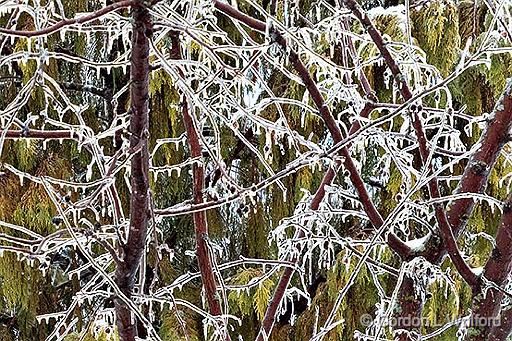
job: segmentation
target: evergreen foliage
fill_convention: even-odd
[[[392,251],[384,238],[371,239],[376,235],[347,166],[336,166],[336,175],[317,211],[309,208],[326,170],[340,160],[326,154],[335,143],[308,86],[286,59],[294,49],[320,91],[340,130],[346,134],[369,99],[360,80],[365,77],[379,102],[362,125],[385,118],[404,102],[378,48],[366,34],[368,28],[342,12],[333,15],[334,1],[278,1],[274,18],[268,18],[269,1],[238,0],[237,9],[283,33],[288,46],[279,49],[275,31],[258,32],[218,11],[210,1],[162,2],[153,5],[149,84],[150,121],[147,133],[150,164],[151,215],[143,261],[135,277],[137,289],[132,300],[162,340],[218,340],[224,322],[233,339],[255,340],[285,267],[297,270],[281,304],[270,340],[293,341],[314,339],[332,312],[339,323],[326,333],[324,340],[366,340],[364,334],[376,331],[361,321],[361,316],[398,312],[399,302],[389,302],[396,293],[400,271],[412,264]],[[13,130],[68,130],[82,134],[80,139],[48,139],[0,138],[0,315],[0,341],[121,341],[113,318],[116,293],[84,254],[89,254],[112,279],[117,268],[110,247],[118,254],[129,225],[132,195],[129,164],[137,146],[128,146],[132,102],[130,96],[130,28],[131,9],[122,8],[101,19],[38,39],[0,33],[0,133]],[[471,155],[459,156],[474,147],[512,75],[511,42],[499,32],[500,22],[484,3],[435,0],[411,5],[406,14],[403,2],[376,9],[375,1],[362,2],[416,95],[456,74],[451,80],[407,106],[404,111],[356,136],[347,146],[369,194],[386,224],[386,233],[393,233],[411,245],[438,228],[423,168],[411,117],[412,105],[426,107],[420,112],[430,148],[437,148],[431,159],[443,197],[453,193]],[[504,202],[509,198],[512,169],[510,144],[505,145],[490,173],[486,187],[457,242],[471,268],[483,268],[493,253]],[[442,274],[419,286],[424,289],[420,314],[429,324],[420,327],[423,334],[435,333],[440,320],[470,315],[474,300],[470,287],[447,256],[435,269]],[[62,6],[63,16],[71,18],[109,6],[114,1],[29,0],[0,2],[0,28],[37,31],[30,9],[38,7],[44,26],[53,25],[57,17],[46,21],[44,9]],[[192,206],[205,203],[208,229],[203,237],[209,244],[219,301],[226,316],[212,318],[195,250],[197,238]],[[194,161],[183,113],[185,97],[200,140],[202,156]],[[28,235],[11,225],[22,227],[51,240],[41,252],[35,243],[27,245],[27,253],[10,249]],[[201,203],[194,202],[193,168],[203,164],[205,175]],[[430,340],[463,340],[459,326],[452,326]],[[92,186],[106,179],[109,162],[119,153],[112,185]],[[183,55],[182,61],[167,58],[175,47],[170,31],[181,30],[178,47]],[[24,90],[30,89],[14,113],[7,111]],[[461,70],[466,52],[481,59]],[[276,179],[277,175],[300,159],[309,161]],[[379,337],[393,339],[393,328],[384,327]],[[500,17],[510,25],[510,2],[505,2],[506,11]],[[51,53],[46,64],[30,51]],[[125,217],[116,217],[115,196]],[[13,26],[9,18],[17,11],[22,12]],[[343,290],[347,291],[338,308],[334,305]],[[150,332],[138,316],[139,331]]]

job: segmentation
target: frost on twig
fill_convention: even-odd
[[[295,328],[311,322],[304,339],[322,340],[335,332],[356,331],[360,340],[380,339],[394,332],[398,338],[412,339],[425,330],[379,324],[395,316],[421,316],[423,308],[441,297],[465,309],[469,303],[460,301],[462,276],[473,288],[474,309],[491,316],[510,300],[510,287],[496,269],[508,266],[507,240],[509,204],[502,201],[512,175],[508,144],[511,119],[510,84],[488,115],[466,105],[466,73],[481,63],[496,77],[495,62],[511,51],[506,42],[510,20],[508,3],[485,2],[492,15],[485,32],[459,46],[450,72],[439,68],[411,26],[410,10],[421,11],[420,5],[374,8],[366,13],[352,0],[335,3],[321,0],[309,9],[291,1],[265,3],[251,0],[241,3],[218,1],[99,1],[75,2],[62,0],[25,2],[6,0],[0,4],[0,243],[2,281],[27,292],[39,285],[60,299],[43,309],[6,295],[6,305],[30,310],[37,324],[48,328],[47,340],[92,336],[110,339],[265,339],[280,334],[285,323]],[[353,327],[348,298],[360,290],[372,298],[354,303],[374,319],[369,325]],[[460,339],[471,337],[464,323],[451,321],[423,336],[430,339],[458,326]],[[497,234],[477,219],[486,212],[503,218]],[[40,280],[33,283],[6,280],[22,270]],[[487,191],[483,190],[493,172],[504,176]],[[494,249],[484,264],[476,245]],[[491,83],[494,90],[501,93],[504,81]],[[442,4],[438,11],[450,10],[453,4]],[[488,333],[505,333],[492,327]]]

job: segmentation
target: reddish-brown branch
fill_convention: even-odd
[[[217,294],[217,286],[207,242],[208,236],[207,218],[205,210],[193,213],[193,217],[196,237],[196,254],[206,297],[210,313],[215,316],[221,315],[222,312],[220,303]],[[202,148],[199,137],[195,128],[193,119],[189,111],[187,99],[184,96],[182,106],[183,108],[182,113],[188,139],[187,138],[192,158],[198,158],[202,156]],[[205,201],[203,199],[204,177],[204,168],[202,164],[194,163],[192,171],[193,175],[193,200],[194,204],[201,204]],[[171,39],[172,43],[171,56],[172,59],[182,59],[181,54],[179,36],[179,32],[171,32]],[[180,76],[184,76],[183,71],[179,70]]]
[[[295,51],[291,50],[288,57],[290,62],[298,73],[325,122],[327,127],[335,142],[341,141],[343,136],[336,121],[330,111],[309,72],[304,65]],[[349,171],[351,180],[358,193],[364,208],[372,224],[377,228],[382,226],[383,222],[382,218],[376,209],[368,193],[357,169],[351,157],[348,147],[340,149],[340,153],[344,158],[344,165]],[[272,329],[278,308],[294,272],[291,268],[285,269],[275,290],[272,300],[267,308],[257,340],[260,341],[264,339],[262,332],[268,335]],[[217,8],[225,14],[242,22],[255,30],[264,31],[266,27],[265,23],[250,17],[223,3],[216,1],[214,3]],[[334,169],[330,168],[325,175],[323,180],[312,201],[310,208],[313,210],[317,209],[325,194],[325,185],[330,184],[335,175]],[[402,258],[409,258],[411,254],[410,248],[391,232],[388,236],[388,243]],[[277,42],[285,51],[287,47],[285,39],[279,32],[271,32]],[[366,116],[371,112],[371,108],[367,105],[363,110],[362,115]],[[359,127],[355,124],[350,131],[355,132]],[[298,260],[293,258],[292,263]],[[303,235],[302,231],[298,233]]]
[[[239,21],[243,23],[249,27],[255,30],[262,32],[266,32],[266,23],[245,14],[236,9],[228,4],[221,2],[217,0],[214,0],[214,6],[220,11],[226,15]]]
[[[484,278],[494,283],[496,286],[501,287],[505,282],[510,273],[512,262],[512,248],[509,246],[512,245],[512,195],[510,195],[503,208],[503,213],[495,240],[496,244],[484,268],[483,274]],[[496,317],[500,311],[501,303],[503,296],[503,292],[494,288],[490,288],[485,293],[481,292],[476,293],[473,297],[473,304],[472,315],[477,319],[486,318],[489,320]],[[469,340],[476,341],[485,340],[492,326],[485,324],[478,324],[473,326],[474,332],[471,333]]]
[[[360,7],[355,0],[343,0],[346,5],[363,25],[375,44],[393,75],[402,96],[406,101],[412,98],[412,93],[403,74],[401,72],[395,60],[387,48],[385,43],[379,31],[377,30],[368,16]],[[442,204],[438,203],[434,205],[436,218],[444,245],[451,259],[459,273],[474,290],[478,291],[479,285],[479,278],[470,268],[463,258],[457,246],[456,240],[453,234]],[[428,161],[429,157],[429,150],[425,134],[421,120],[417,111],[413,111],[413,126],[417,137],[421,160],[423,164],[429,171],[433,171],[431,165]],[[428,183],[428,186],[431,198],[439,198],[440,196],[437,180],[434,176]]]
[[[421,321],[422,305],[421,300],[415,294],[415,286],[417,285],[414,280],[409,276],[405,276],[399,290],[398,297],[399,305],[394,314],[397,317],[408,317],[404,319],[402,318],[396,318],[397,323],[394,327],[395,331],[401,329],[411,331],[418,331],[409,321]],[[402,341],[414,340],[414,338],[409,338],[409,333],[398,333],[393,340]]]
[[[273,16],[277,15],[276,14],[277,8],[277,0],[271,0],[270,10],[270,14]]]
[[[0,28],[0,33],[17,36],[26,37],[33,37],[50,34],[56,32],[62,28],[68,26],[76,24],[82,24],[93,20],[99,18],[104,15],[118,9],[133,6],[138,2],[134,0],[125,0],[118,2],[114,3],[96,11],[78,18],[70,19],[66,19],[62,20],[51,26],[40,30],[32,31],[19,30],[15,30]]]
[[[512,126],[512,82],[509,82],[502,96],[497,102],[488,122],[487,126],[478,143],[480,146],[471,158],[466,166],[460,182],[455,192],[458,193],[480,193],[484,191],[489,175],[504,144],[510,140],[509,133]],[[468,220],[475,203],[473,199],[469,198],[455,200],[447,209],[447,217],[453,231],[454,236],[457,237],[461,230],[466,224]],[[425,257],[433,262],[439,263],[445,252],[441,246],[432,245],[426,249]]]
[[[79,138],[77,133],[71,131],[49,130],[37,130],[27,129],[25,130],[7,130],[6,135],[6,139],[20,139],[24,138],[37,139],[45,139],[49,140],[54,139],[73,139],[77,140]],[[0,137],[6,130],[0,130]]]
[[[439,225],[439,231],[443,242],[452,262],[459,273],[472,289],[473,292],[479,292],[481,283],[480,278],[469,266],[463,258],[457,245],[456,240],[452,232],[442,205],[438,204],[435,204],[436,217],[437,217]]]
[[[149,208],[149,163],[148,140],[149,118],[149,75],[150,71],[149,58],[149,43],[148,36],[152,31],[152,25],[149,12],[142,4],[133,7],[133,22],[130,87],[131,112],[130,125],[130,148],[138,147],[140,151],[133,156],[131,163],[131,178],[130,223],[126,245],[121,246],[121,261],[117,266],[115,274],[115,280],[120,289],[127,297],[131,297],[135,282],[135,278],[145,246],[149,219],[150,215]],[[134,341],[137,334],[136,326],[132,321],[132,315],[130,309],[121,300],[115,300],[115,306],[118,330],[121,341]]]
[[[487,341],[503,341],[508,340],[508,336],[511,334],[512,328],[512,309],[502,310],[499,322],[491,328]]]

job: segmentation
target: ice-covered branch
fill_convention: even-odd
[[[487,262],[484,267],[482,276],[486,281],[490,281],[498,287],[502,286],[510,275],[512,260],[512,249],[510,246],[512,243],[512,195],[510,195],[503,207],[503,212],[495,239],[496,243]],[[482,288],[483,290],[474,293],[473,298],[472,317],[479,319],[485,318],[489,321],[497,317],[500,312],[503,292],[491,287],[492,288]],[[474,324],[472,333],[468,336],[468,340],[478,341],[485,340],[490,331],[493,326],[488,324]],[[505,314],[505,310],[500,313]],[[498,326],[493,327],[498,328]]]
[[[153,29],[151,20],[148,10],[141,1],[132,2],[128,0],[127,4],[134,5],[132,14],[133,22],[131,61],[130,90],[131,111],[130,124],[130,147],[139,149],[131,161],[130,177],[131,187],[130,210],[130,225],[126,243],[121,245],[121,260],[118,264],[115,273],[115,280],[121,291],[129,298],[134,287],[136,273],[141,266],[140,262],[146,247],[146,239],[150,213],[149,198],[150,194],[149,185],[149,153],[148,149],[149,121],[149,75],[150,71],[149,56],[149,38]],[[124,341],[135,341],[137,334],[136,324],[133,322],[131,309],[119,300],[115,301],[117,325],[120,338]]]
[[[28,129],[16,130],[9,130],[5,131],[0,128],[0,134],[5,134],[6,139],[20,139],[24,138],[35,139],[48,139],[46,140],[57,139],[59,140],[64,139],[78,139],[78,134],[72,131],[56,130],[36,130],[26,128]]]
[[[411,99],[413,95],[410,89],[404,74],[400,71],[399,66],[387,47],[379,31],[377,30],[368,16],[360,7],[355,0],[344,0],[344,2],[356,17],[363,25],[376,45],[392,74],[401,94],[405,101]],[[456,241],[442,205],[437,202],[434,207],[440,234],[448,252],[455,266],[464,279],[476,290],[479,284],[478,278],[464,260],[457,246]],[[431,170],[430,157],[430,153],[424,129],[417,110],[411,110],[413,117],[413,126],[415,130],[418,142],[420,154],[423,164],[427,169]],[[440,194],[436,177],[431,179],[428,184],[431,198],[439,198]]]
[[[4,28],[0,28],[0,33],[6,35],[22,37],[34,37],[48,35],[58,31],[64,27],[73,25],[78,24],[82,24],[99,18],[109,13],[121,8],[124,8],[136,5],[139,2],[135,0],[123,0],[125,1],[120,1],[107,6],[96,11],[80,17],[72,19],[64,19],[60,21],[53,25],[43,29],[33,31],[19,30],[13,30]]]
[[[204,211],[193,212],[193,217],[196,239],[196,255],[198,262],[206,298],[208,303],[208,307],[212,315],[217,316],[222,315],[221,305],[218,298],[217,291],[217,282],[212,265],[213,260],[210,257],[210,253],[208,250],[208,226],[206,212]],[[182,111],[182,115],[188,139],[187,140],[192,158],[200,158],[203,154],[203,149],[200,142],[192,113],[188,110],[194,106],[189,106],[189,102],[185,96],[183,96]],[[205,182],[204,167],[201,163],[194,163],[192,167],[193,183],[193,204],[201,204],[204,202],[203,198],[204,180]],[[171,39],[172,43],[171,54],[171,58],[177,60],[182,60],[181,49],[178,32],[171,32]],[[226,332],[224,339],[229,340],[229,334]],[[179,72],[183,78],[183,73],[180,69]]]

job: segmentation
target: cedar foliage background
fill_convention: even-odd
[[[0,260],[0,341],[43,341],[50,331],[48,324],[36,322],[36,315],[56,311],[67,304],[80,285],[77,278],[67,278],[66,272],[78,264],[79,258],[75,250],[69,249],[63,265],[57,259],[46,274],[5,252]],[[219,242],[229,240],[227,259],[236,259],[241,255],[248,257],[265,257],[276,254],[275,247],[267,245],[267,234],[284,218],[291,215],[302,194],[299,188],[317,189],[322,173],[305,168],[283,180],[288,190],[284,201],[281,190],[273,185],[266,193],[266,201],[260,195],[246,217],[230,210],[215,209],[208,212],[211,238]],[[427,60],[438,68],[444,76],[453,71],[458,60],[457,51],[464,46],[471,35],[475,45],[489,20],[486,6],[478,5],[475,10],[472,2],[446,2],[445,7],[434,1],[420,9],[411,11],[412,32],[415,42],[427,55]],[[1,159],[31,174],[45,174],[64,179],[83,177],[89,160],[86,153],[79,153],[73,142],[49,142],[47,149],[42,149],[42,142],[6,141]],[[7,173],[0,177],[0,219],[28,227],[42,233],[56,231],[50,220],[56,213],[43,188],[26,181],[22,186],[18,178]],[[483,112],[490,112],[508,77],[512,76],[512,57],[508,55],[493,56],[490,70],[481,65],[464,72],[450,87],[459,106],[468,105],[466,113],[477,115]],[[274,330],[272,340],[307,340],[311,334],[315,313],[319,309],[321,323],[330,308],[338,290],[347,280],[353,262],[346,263],[343,252],[338,255],[336,264],[329,272],[317,274],[327,279],[318,288],[310,307],[299,315],[295,324],[279,323]],[[151,101],[150,139],[153,146],[157,138],[180,136],[184,131],[179,105],[179,96],[170,77],[163,72],[156,71],[152,76],[150,85]],[[187,270],[197,271],[197,265],[180,256],[194,245],[192,220],[190,216],[162,220],[165,242],[175,250],[176,260],[160,262],[158,271],[165,285]],[[368,273],[363,269],[343,305],[339,317],[345,319],[345,323],[329,334],[328,340],[351,340],[355,329],[362,329],[358,317],[364,313],[371,313],[378,298]],[[244,318],[239,331],[245,340],[253,340],[277,279],[273,277],[257,288],[240,294],[231,291],[228,298],[232,310]],[[433,321],[439,316],[450,314],[456,316],[469,310],[471,303],[471,292],[460,279],[456,284],[458,294],[444,298],[444,288],[434,286],[423,314]],[[152,186],[156,205],[161,207],[188,199],[192,189],[189,175],[173,172],[170,177],[153,177]],[[222,157],[239,159],[239,168],[242,184],[250,184],[262,178],[262,170],[244,148],[235,155],[237,140],[229,131],[223,131]],[[303,126],[297,108],[284,106],[288,121],[295,130],[318,141],[326,134],[323,124],[319,118],[306,115]],[[91,105],[87,117],[89,126],[96,127],[109,121],[111,113],[105,112],[101,97],[70,90],[73,96],[85,98]],[[469,225],[470,229],[495,234],[498,220],[486,205],[482,204],[475,209]],[[397,169],[392,166],[390,183],[381,191],[379,211],[386,215],[396,204],[395,198],[402,179]],[[268,84],[277,95],[302,100],[305,89],[275,73]],[[173,313],[163,308],[158,317],[161,337],[165,340],[184,340]],[[56,34],[49,44],[52,49],[65,47],[75,53],[83,55],[88,48],[82,35],[68,33],[64,43]],[[61,82],[80,82],[81,76],[77,69],[65,63],[49,62],[48,72]],[[177,150],[170,146],[162,146],[154,161],[155,165],[180,163],[188,152],[183,147]],[[512,170],[499,162],[492,172],[488,193],[502,201],[508,192],[498,184],[501,177]],[[384,67],[374,67],[364,70],[382,102],[391,97],[383,82]],[[375,18],[376,27],[396,40],[405,40],[395,17],[382,15]],[[203,340],[201,320],[191,312],[183,311],[191,340]],[[3,81],[0,85],[0,108],[14,97],[21,83]],[[65,0],[66,16],[93,9],[93,2]],[[230,284],[245,284],[260,273],[256,269],[248,268],[230,276]],[[277,170],[295,157],[286,148],[282,156],[275,144],[272,164]],[[200,281],[196,281],[177,294],[199,304]],[[42,95],[36,90],[20,116],[41,111]],[[127,76],[115,68],[110,75],[105,76],[115,91],[126,84]],[[16,67],[14,76],[23,84],[34,69],[34,65],[29,62]],[[480,241],[472,265],[482,266],[490,250],[488,245]],[[353,233],[353,221],[339,222],[337,231],[343,235]],[[236,42],[238,32],[229,27],[229,22],[220,15],[219,22]],[[305,15],[315,8],[313,1],[301,0],[299,9]],[[92,332],[86,340],[105,340],[116,337],[101,331],[95,337]],[[265,145],[264,136],[254,136],[250,139],[262,152]],[[315,51],[327,56],[329,47],[318,43]],[[278,117],[275,111],[267,110],[261,114],[272,121]],[[7,44],[2,54],[22,48]],[[455,337],[453,331],[435,340],[446,340]],[[241,11],[250,7],[242,1],[238,1]],[[465,138],[470,144],[478,139],[476,135]],[[30,29],[31,22],[23,22],[18,25]],[[5,25],[6,17],[0,15],[0,27]],[[385,1],[384,6],[397,5],[392,1]],[[363,6],[370,8],[376,4],[363,2]],[[367,50],[368,56],[375,55],[376,50]],[[366,166],[371,169],[372,160],[368,158]],[[73,341],[78,337],[70,335],[66,340]],[[125,190],[124,202],[125,210],[128,203]],[[2,69],[0,77],[10,76]],[[373,157],[378,159],[380,151],[376,150]],[[52,111],[48,114],[57,117],[58,113]],[[88,328],[80,323],[78,328]],[[348,104],[340,103],[340,109]],[[388,259],[393,262],[391,252]]]

